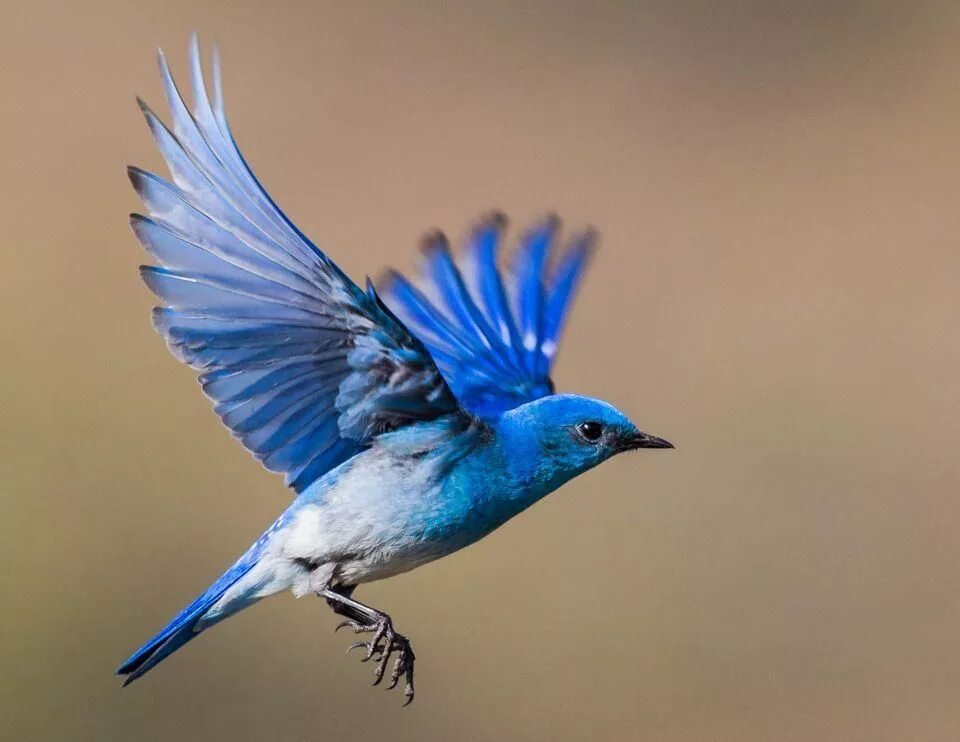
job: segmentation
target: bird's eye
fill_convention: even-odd
[[[594,421],[587,421],[577,425],[576,430],[581,437],[587,441],[591,442],[595,442],[599,440],[603,433],[603,427],[601,423]]]

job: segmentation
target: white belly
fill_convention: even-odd
[[[423,459],[414,461],[371,455],[346,471],[314,502],[295,507],[290,524],[283,535],[283,546],[278,556],[313,573],[308,590],[324,589],[320,582],[354,584],[382,579],[407,571],[450,552],[450,546],[424,541],[420,536],[422,524],[439,505],[440,489],[437,484],[436,465]]]

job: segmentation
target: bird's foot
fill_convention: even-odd
[[[374,687],[382,682],[391,656],[396,655],[390,676],[390,684],[386,687],[393,690],[398,684],[402,676],[405,680],[404,694],[406,698],[404,705],[409,705],[414,699],[414,668],[415,656],[408,639],[394,630],[390,617],[384,614],[371,623],[363,623],[353,620],[347,620],[339,624],[335,630],[350,628],[356,633],[374,633],[370,640],[356,642],[346,649],[348,653],[354,649],[365,648],[366,652],[361,661],[365,662],[376,658]]]

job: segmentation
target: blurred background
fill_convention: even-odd
[[[960,8],[956,3],[735,1],[470,3],[168,2],[4,3],[0,4],[0,457],[0,738],[14,740],[453,740],[955,740],[960,738],[960,456],[960,290]],[[551,209],[572,228],[594,223],[604,239],[569,326],[555,378],[561,388],[604,396],[679,449],[619,458],[568,485],[485,540],[445,560],[359,591],[361,599],[388,610],[415,644],[418,661],[418,701],[402,711],[399,696],[367,688],[372,668],[346,656],[331,613],[319,600],[281,595],[218,627],[126,691],[111,674],[117,665],[225,568],[287,504],[290,495],[222,430],[189,371],[170,356],[149,325],[150,296],[135,272],[145,257],[128,231],[126,213],[140,208],[123,172],[128,163],[161,168],[133,95],[164,109],[153,49],[162,45],[185,88],[186,43],[193,28],[222,46],[228,110],[241,147],[267,188],[297,224],[358,280],[388,265],[411,269],[420,233],[437,226],[456,236],[492,206],[510,213],[515,230]]]

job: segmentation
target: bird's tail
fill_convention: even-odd
[[[224,595],[227,591],[256,566],[257,560],[253,553],[248,552],[202,594],[178,614],[168,625],[145,644],[117,669],[116,674],[124,677],[124,686],[134,681],[191,640],[203,630],[258,600],[260,595],[239,595],[225,606],[219,606],[214,614],[210,610]]]

